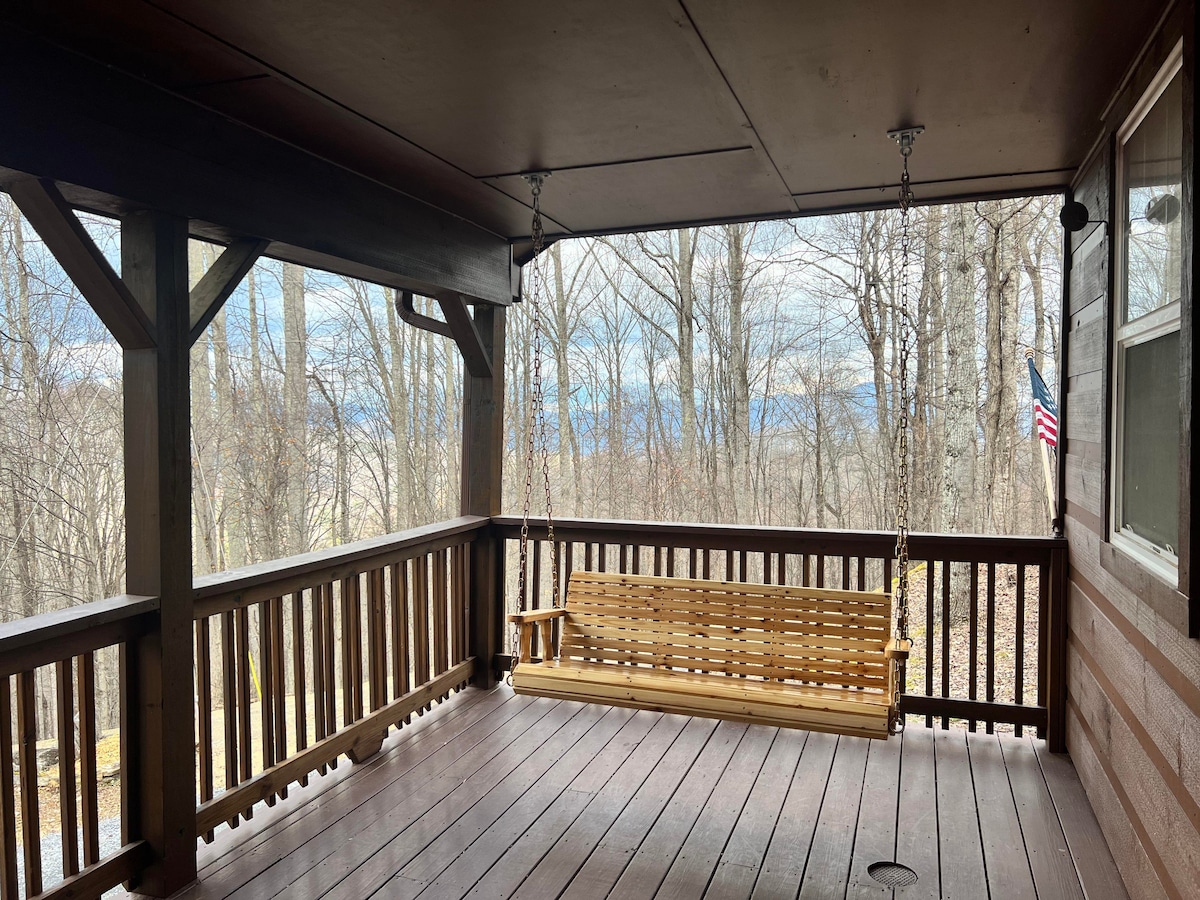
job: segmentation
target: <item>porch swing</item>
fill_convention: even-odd
[[[533,266],[531,284],[534,335],[532,393],[526,436],[526,471],[518,580],[518,611],[507,618],[514,626],[511,686],[520,694],[883,739],[903,730],[902,696],[908,651],[908,394],[907,375],[911,326],[908,308],[909,210],[913,200],[907,165],[915,136],[924,130],[916,126],[887,133],[899,144],[904,163],[899,198],[902,227],[900,398],[896,516],[898,576],[894,600],[889,593],[582,571],[571,572],[562,605],[552,507],[541,373],[540,254],[545,245],[539,199],[546,172],[527,175],[533,198]],[[545,486],[553,604],[552,608],[527,610],[530,497],[538,454]],[[535,628],[542,657],[532,655]]]

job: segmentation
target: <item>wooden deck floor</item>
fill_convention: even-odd
[[[881,742],[515,696],[504,687],[489,691],[467,689],[390,738],[382,754],[357,768],[345,763],[202,849],[200,880],[178,898],[501,898],[517,895],[528,898],[879,898],[893,895],[866,871],[873,861],[896,859],[917,871],[918,883],[895,891],[895,898],[1122,898],[1126,896],[1071,764],[1032,740],[910,728],[903,738]]]

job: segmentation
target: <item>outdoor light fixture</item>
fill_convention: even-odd
[[[1069,232],[1078,232],[1089,224],[1108,224],[1106,220],[1091,220],[1089,211],[1083,203],[1076,201],[1070,201],[1064,205],[1059,215],[1060,224]]]

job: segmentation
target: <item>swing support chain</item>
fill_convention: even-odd
[[[899,381],[896,448],[897,463],[896,528],[896,555],[898,574],[895,600],[896,610],[896,637],[901,641],[908,641],[909,550],[908,545],[910,485],[909,454],[910,401],[908,379],[909,360],[912,348],[912,319],[909,306],[910,280],[910,210],[915,198],[911,186],[908,163],[916,136],[924,132],[922,125],[889,131],[887,135],[898,142],[903,161],[903,168],[898,200],[901,217],[901,285],[899,311],[900,323]],[[900,734],[904,729],[904,718],[900,710],[900,700],[906,684],[906,655],[897,659],[897,687],[895,705],[889,716],[889,734]]]
[[[555,538],[542,369],[544,323],[541,314],[541,297],[544,279],[541,258],[545,245],[545,238],[540,199],[545,179],[551,175],[548,171],[536,171],[521,176],[530,184],[533,214],[531,230],[533,248],[529,296],[531,302],[533,339],[533,369],[530,402],[526,433],[525,478],[523,493],[523,508],[519,544],[518,588],[518,612],[527,612],[529,587],[528,580],[529,524],[534,475],[539,457],[544,490],[551,572],[552,606],[557,609],[560,605],[560,588],[557,544]],[[509,680],[519,661],[520,628],[514,629]]]

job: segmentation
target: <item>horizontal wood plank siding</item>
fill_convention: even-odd
[[[1070,544],[1070,580],[1068,616],[1068,749],[1131,897],[1192,897],[1200,879],[1200,645],[1187,637],[1187,599],[1106,542],[1110,424],[1114,236],[1109,225],[1096,225],[1073,236],[1066,332],[1067,383],[1064,429],[1065,534]],[[1087,206],[1093,219],[1114,222],[1118,217],[1112,191],[1114,175],[1114,134],[1176,41],[1193,14],[1189,3],[1178,4],[1114,106],[1090,161],[1078,173],[1072,192]]]

